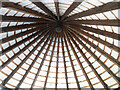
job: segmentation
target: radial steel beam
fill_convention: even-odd
[[[64,19],[67,20],[73,20],[74,19],[83,17],[91,15],[105,12],[118,9],[120,8],[120,2],[111,2],[107,3],[103,5],[89,9],[85,11],[74,14]]]

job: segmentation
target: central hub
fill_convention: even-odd
[[[57,21],[56,24],[56,32],[59,32],[57,33],[62,32],[62,22],[61,21]]]

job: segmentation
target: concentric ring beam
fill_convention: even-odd
[[[62,20],[64,20],[67,16],[68,15],[78,6],[82,3],[83,0],[74,0],[74,1],[70,6],[65,12],[61,19]]]
[[[15,26],[3,27],[0,28],[1,31],[4,32],[8,32],[22,29],[29,28],[36,27],[40,26],[44,24],[47,24],[49,22],[46,23],[37,23],[27,24]],[[49,24],[50,24],[51,23],[49,23]]]
[[[120,34],[115,33],[111,32],[105,31],[98,29],[86,26],[79,25],[75,25],[78,26],[80,28],[89,32],[91,32],[101,35],[112,38],[118,40],[120,40]]]
[[[0,56],[17,47],[18,46],[31,39],[38,35],[45,30],[44,29],[43,30],[41,30],[29,36],[26,38],[18,42],[16,44],[13,44],[12,46],[9,46],[8,48],[5,49],[4,50],[0,51]],[[43,32],[42,35],[43,35]],[[45,28],[46,29],[46,28]]]
[[[36,28],[25,31],[11,36],[6,38],[0,39],[0,43],[1,42],[0,44],[6,43],[7,42],[17,38],[21,37],[25,35],[27,35],[34,32],[39,31],[39,30],[44,28],[46,25],[42,25]]]
[[[27,17],[13,16],[8,16],[0,15],[1,18],[2,16],[2,20],[0,21],[5,22],[39,22],[44,23],[45,22],[49,22],[49,20],[47,20],[40,18]]]
[[[36,80],[37,80],[39,74],[43,65],[48,52],[52,43],[53,39],[53,37],[52,37],[48,46],[45,53],[41,63],[40,64],[40,65],[34,79],[31,86],[30,90],[32,90]]]
[[[60,20],[60,16],[59,9],[59,1],[58,0],[54,0],[56,11],[57,16],[58,20]]]
[[[26,77],[33,66],[39,57],[39,56],[43,50],[47,43],[50,38],[50,34],[51,33],[47,33],[41,40],[34,49],[36,50],[44,41],[46,38],[48,39],[46,40],[46,41],[42,47],[41,48],[37,55],[29,67],[20,81],[16,87],[16,89],[19,89],[20,86],[23,82]],[[48,38],[46,37],[49,35],[49,37]],[[22,63],[24,64],[23,61]],[[33,50],[33,52],[34,52],[34,51]]]
[[[69,24],[69,23],[73,24],[71,23],[77,24],[81,24],[94,25],[98,25],[111,26],[118,26],[119,28],[120,24],[120,20],[113,19],[111,20],[76,20],[65,22]]]
[[[58,36],[58,40],[57,44],[58,42],[57,51],[57,55],[56,68],[56,80],[55,89],[57,89],[58,77],[58,69],[59,57],[59,35],[56,36]]]
[[[93,57],[117,82],[120,83],[120,78],[115,75],[89,48],[86,48],[86,46],[83,47],[86,48],[87,51],[93,56]],[[91,45],[94,48],[95,45],[93,43],[89,43],[90,41],[87,40],[87,39],[84,38],[83,36],[80,35],[81,35],[76,33],[77,36],[80,37],[82,40],[84,40],[86,43],[89,43],[89,45]],[[80,42],[83,43],[83,42]],[[84,44],[85,45],[85,44]],[[92,44],[92,45],[91,44]],[[94,45],[94,46],[93,45]],[[97,47],[97,46],[96,46]],[[120,64],[119,65],[120,65]]]
[[[2,6],[3,8],[7,8],[21,12],[30,14],[36,16],[41,17],[48,20],[52,20],[53,21],[50,17],[40,12],[35,11],[30,9],[17,4],[18,3],[8,2],[2,2]]]
[[[68,81],[67,70],[65,57],[64,45],[62,35],[61,38],[62,48],[62,52],[64,64],[65,75],[66,81],[67,90],[69,90]]]
[[[18,52],[13,56],[10,58],[0,66],[0,70],[4,68],[6,66],[12,61],[19,55],[22,53],[29,47],[38,40],[46,33],[43,33],[35,39],[30,43]]]
[[[105,88],[108,88],[107,84],[106,84],[102,78],[100,76],[93,66],[83,52],[80,48],[75,41],[75,39],[74,41],[72,37],[71,39],[81,54],[85,60],[91,68],[101,83]],[[70,38],[71,36],[74,37],[79,43],[79,44],[84,45],[82,44],[81,43],[81,41],[76,37],[75,37],[73,33],[70,35],[69,33]]]
[[[44,85],[44,89],[42,90],[45,90],[47,82],[50,69],[53,58],[54,52],[55,49],[57,36],[55,36],[55,39],[53,47],[50,58],[49,64],[46,77]]]
[[[2,85],[5,85],[11,78],[20,68],[26,61],[34,52],[40,45],[43,41],[45,38],[43,39],[34,47],[32,51],[30,51],[30,52],[22,61],[12,72],[2,83]],[[42,48],[41,49],[36,57],[38,57],[41,52],[43,48]],[[46,45],[49,39],[49,37],[44,44],[44,46],[43,47]],[[36,58],[35,58],[32,63],[36,61]],[[26,74],[29,70],[29,69],[26,71]],[[32,65],[31,63],[30,68]],[[24,77],[24,76],[23,75],[23,77]]]
[[[78,56],[71,42],[70,41],[69,36],[68,38],[67,32],[65,35],[72,50],[74,55],[75,55],[75,56],[80,67],[89,85],[92,90],[94,90],[93,86],[84,68],[81,62],[80,61]]]
[[[49,10],[43,3],[39,1],[40,2],[31,2],[33,3],[45,12],[49,15],[55,20],[56,20],[56,16],[52,13],[53,12]]]
[[[83,17],[91,15],[105,12],[118,9],[120,8],[120,2],[110,2],[108,3],[107,3],[103,5],[93,8],[90,9],[79,13],[74,14],[66,18],[65,20],[73,20],[74,19]]]
[[[79,82],[77,76],[74,66],[72,61],[72,57],[71,57],[70,53],[67,42],[65,38],[65,36],[63,37],[64,39],[65,45],[68,53],[68,57],[69,57],[72,68],[74,75],[77,85],[78,89],[81,90]]]
[[[89,37],[93,39],[94,40],[95,40],[100,43],[101,43],[106,46],[120,53],[120,48],[112,44],[101,39],[97,37],[95,37],[95,36],[88,33],[79,28],[72,25],[69,27],[73,27],[71,28],[73,29],[77,32]]]

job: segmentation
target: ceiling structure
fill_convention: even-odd
[[[14,88],[16,89],[21,88],[45,88],[79,88],[77,89],[86,88],[92,88],[90,89],[99,88],[118,88],[120,81],[119,72],[120,74],[120,48],[119,44],[120,36],[119,32],[120,22],[120,18],[118,15],[118,11],[120,7],[120,2],[116,2],[112,0],[52,0],[2,0],[2,4],[0,8],[1,19],[0,46],[0,82],[3,87]]]

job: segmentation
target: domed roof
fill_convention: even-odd
[[[73,88],[92,88],[90,89],[99,88],[118,88],[120,81],[119,72],[120,74],[120,47],[119,43],[120,37],[119,31],[120,23],[119,11],[120,7],[120,2],[113,0],[2,0],[0,9],[1,23],[0,42],[1,40],[0,47],[0,82],[2,87],[13,88],[17,89],[20,88],[68,88],[66,89]]]

